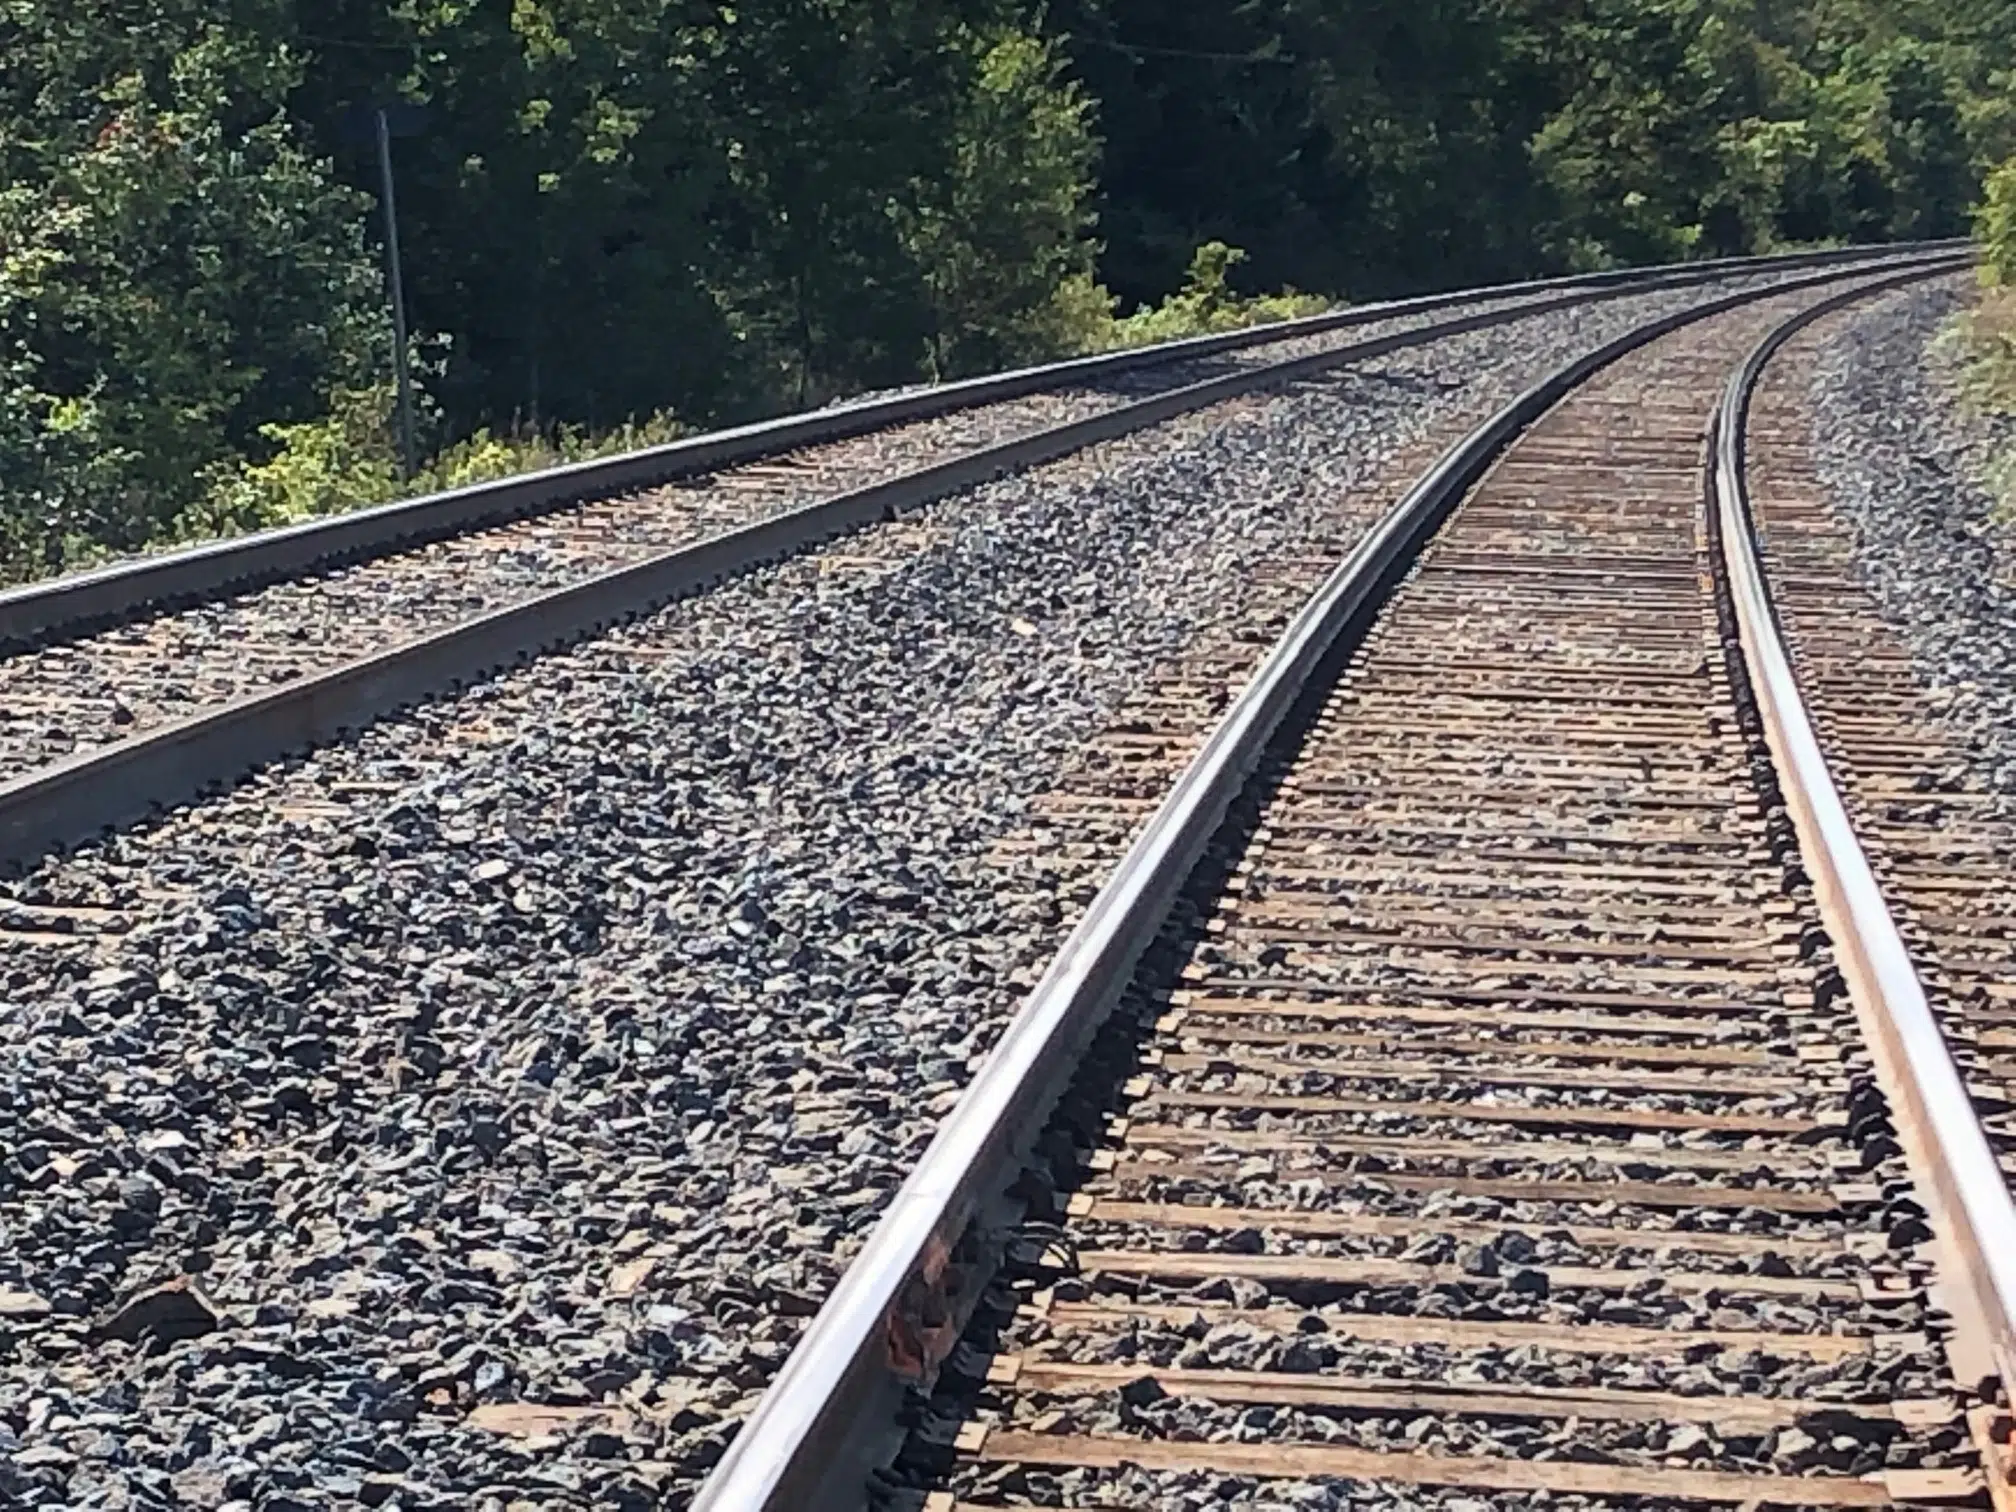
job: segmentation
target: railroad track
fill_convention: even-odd
[[[1122,727],[1135,759],[1096,762],[1049,804],[1039,852],[1130,848],[696,1502],[698,1509],[875,1505],[930,1508],[1425,1505],[2009,1506],[2016,1214],[1983,1123],[2006,1117],[2009,915],[1989,881],[2007,843],[1923,736],[1903,666],[1850,597],[1844,536],[1802,489],[1787,409],[1748,401],[1771,338],[1797,334],[1810,292],[1737,307],[1571,369],[1458,448],[1322,586],[1195,755],[1149,711]],[[1742,443],[1761,455],[1756,521],[1791,639],[1785,650],[1757,569]],[[1823,747],[1905,924],[1897,936],[1820,757]],[[1786,656],[1816,701],[1817,744]]]
[[[640,612],[735,571],[970,485],[1270,385],[1573,304],[1727,276],[1727,269],[1681,270],[1372,306],[1286,327],[1057,366],[815,416],[134,563],[0,594],[0,641],[16,648],[0,666],[0,862],[24,863],[47,849],[193,795],[256,765]],[[1746,276],[1803,277],[1811,258],[1733,269]]]
[[[1969,753],[1944,724],[1939,707],[1911,676],[1911,657],[1857,577],[1854,529],[1831,512],[1820,489],[1797,387],[1832,322],[1821,322],[1794,335],[1759,382],[1748,427],[1752,501],[1788,644],[1827,754],[1883,888],[1923,975],[1945,1006],[1942,1027],[1983,1108],[2007,1109],[2016,1093],[2016,897],[2009,885],[2016,863],[2016,814],[1969,771]],[[2007,1112],[1990,1111],[1986,1123],[2005,1170],[2016,1176],[2015,1129]]]

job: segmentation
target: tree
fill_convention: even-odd
[[[14,0],[0,117],[7,263],[0,303],[0,345],[11,357],[10,431],[42,465],[0,476],[12,548],[46,569],[74,539],[135,546],[163,530],[201,493],[206,467],[255,441],[261,423],[319,414],[334,383],[361,375],[384,345],[378,275],[360,234],[365,204],[306,149],[283,107],[300,59],[259,27],[212,22],[207,7],[150,5],[142,18],[115,0]]]
[[[1024,33],[1009,31],[961,38],[972,76],[957,100],[945,171],[913,182],[902,219],[905,248],[921,269],[930,313],[929,350],[933,375],[951,376],[1072,350],[1079,342],[1097,247],[1089,240],[1091,183],[1098,151],[1088,125],[1089,103],[1080,89],[1062,79],[1063,62],[1053,44]]]

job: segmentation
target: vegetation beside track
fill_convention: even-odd
[[[1553,0],[1261,0],[1235,7],[1157,0],[783,0],[747,8],[650,0],[205,5],[161,0],[138,25],[116,0],[7,0],[0,10],[0,575],[38,575],[102,550],[263,523],[404,491],[393,456],[376,156],[356,107],[401,106],[395,157],[429,485],[627,442],[634,434],[743,419],[844,394],[1213,328],[1331,301],[1662,258],[1958,232],[1987,165],[2016,150],[2016,12],[1995,0],[1587,0],[1566,20]]]
[[[1963,404],[2004,439],[1987,463],[1987,481],[1997,498],[1997,517],[2007,524],[2016,524],[2016,156],[1989,174],[1975,219],[1976,237],[1981,247],[1981,290],[1973,306],[1952,318],[1940,334],[1958,378]]]

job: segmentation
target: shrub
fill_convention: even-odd
[[[664,412],[599,434],[575,427],[496,434],[484,428],[436,453],[411,479],[402,477],[393,419],[394,397],[390,384],[337,393],[330,415],[316,421],[261,427],[273,453],[263,461],[235,461],[212,470],[204,499],[177,519],[177,537],[186,540],[245,532],[649,446],[675,439],[684,429]]]
[[[1985,182],[1983,199],[1975,214],[1976,236],[1982,247],[1984,281],[1994,286],[2016,285],[2016,158],[2011,158],[1989,174]]]
[[[1106,346],[1130,347],[1237,329],[1252,325],[1322,313],[1332,307],[1329,300],[1287,289],[1273,295],[1241,296],[1230,290],[1229,271],[1247,258],[1245,251],[1214,240],[1195,249],[1182,287],[1157,305],[1113,322]]]

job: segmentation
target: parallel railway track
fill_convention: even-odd
[[[0,640],[16,648],[0,666],[7,708],[0,720],[0,863],[17,862],[231,778],[252,766],[621,619],[724,575],[1017,467],[1028,466],[1258,388],[1575,303],[1719,277],[1729,270],[1681,269],[1651,276],[1401,302],[1254,333],[1045,369],[788,422],[168,556],[0,594]],[[1796,260],[1762,270],[1773,276],[1802,277]],[[1353,333],[1383,320],[1392,330],[1365,340]]]
[[[0,591],[0,647],[11,649],[58,641],[162,607],[212,601],[267,583],[404,551],[506,523],[680,481],[712,480],[717,474],[844,440],[1025,398],[1058,397],[1087,411],[1112,406],[1123,396],[1175,388],[1233,367],[1254,367],[1321,351],[1340,333],[1391,319],[1404,320],[1448,309],[1541,299],[1565,292],[1692,285],[1747,274],[1785,273],[1938,247],[1926,244],[1682,264],[1451,292],[1362,306],[1281,323],[1034,367],[829,407],[626,453],[141,557]]]
[[[2008,913],[1987,891],[2007,842],[1920,734],[1901,657],[1843,609],[1844,542],[1796,479],[1788,422],[1766,397],[1755,424],[1763,556],[1850,809],[1901,911],[1913,961],[1962,1063],[1956,1072],[1913,981],[1894,977],[1825,773],[1810,760],[1752,562],[1739,450],[1708,445],[1747,413],[1730,373],[1813,294],[1736,307],[1570,374],[1450,459],[1323,586],[1194,757],[1143,708],[1125,749],[1055,796],[1037,850],[1138,837],[696,1503],[702,1509],[875,1504],[963,1509],[1385,1504],[1502,1507],[2010,1505],[2008,1396],[2016,1221],[1989,1137],[2007,1102]]]

